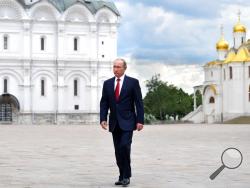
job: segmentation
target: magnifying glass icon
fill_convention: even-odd
[[[219,173],[225,168],[231,169],[235,169],[239,167],[242,163],[243,159],[243,156],[241,152],[236,148],[230,147],[223,151],[222,155],[221,156],[221,160],[222,164],[214,173],[210,175],[210,179],[213,180],[214,180]]]

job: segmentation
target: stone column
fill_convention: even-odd
[[[110,45],[112,50],[111,51],[110,56],[111,64],[112,62],[117,56],[117,27],[116,25],[112,25],[111,27],[110,34],[110,40],[111,44]]]
[[[90,86],[89,84],[91,98],[90,109],[91,112],[94,113],[98,113],[98,108],[99,102],[97,88],[98,90],[98,79],[99,73],[98,75],[99,70],[98,66],[99,62],[98,56],[99,50],[97,31],[97,27],[96,23],[92,23],[91,25],[90,23],[89,37],[90,35],[90,66],[89,68],[91,73],[90,76],[91,76],[90,81]]]
[[[65,84],[64,81],[64,49],[65,43],[64,45],[65,31],[65,26],[63,22],[58,22],[58,26],[57,35],[58,33],[57,40],[57,112],[60,113],[64,111],[65,109],[64,103],[63,102],[65,98],[64,93]]]
[[[23,85],[23,92],[24,90],[23,97],[23,109],[21,109],[21,111],[30,113],[32,111],[31,102],[32,95],[31,94],[31,78],[32,68],[31,64],[32,60],[32,54],[31,33],[31,25],[29,21],[30,20],[25,20],[23,24],[23,49],[23,58],[22,56],[23,62],[23,68],[24,66],[23,72],[23,76],[24,80]]]
[[[58,113],[59,113],[63,112],[65,108],[64,103],[65,102],[63,102],[65,98],[64,95],[65,92],[64,91],[65,86],[64,79],[64,71],[63,69],[59,69],[58,72],[58,99],[57,97],[58,103]]]
[[[24,92],[23,100],[24,104],[23,106],[23,110],[21,109],[23,112],[31,112],[31,91],[30,93],[31,89],[30,76],[30,70],[29,68],[25,68],[24,71],[24,82],[23,86]]]
[[[97,31],[97,25],[95,23],[91,23],[89,27],[89,31],[90,45],[90,51],[89,49],[90,56],[90,60],[93,61],[97,61],[98,59],[98,54],[99,48],[98,50]]]

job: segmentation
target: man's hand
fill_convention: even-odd
[[[137,128],[137,132],[138,131],[142,130],[144,125],[140,123],[137,123],[136,128]]]
[[[102,128],[105,130],[107,130],[107,122],[106,121],[102,121],[101,124]]]

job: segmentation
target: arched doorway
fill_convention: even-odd
[[[0,96],[0,122],[11,122],[16,118],[17,114],[20,109],[20,106],[18,101],[16,97],[10,94],[6,93],[1,95]]]

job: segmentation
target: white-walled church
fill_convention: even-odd
[[[103,81],[110,77],[112,69],[112,61],[116,58],[117,52],[117,28],[119,24],[120,15],[113,2],[97,0],[0,0],[0,123],[25,124],[60,124],[89,123],[98,121],[99,103]]]
[[[240,21],[240,12],[239,15],[239,19],[237,24],[233,28],[233,44],[230,49],[228,42],[224,38],[222,29],[220,40],[217,42],[216,47],[218,54],[218,58],[215,60],[208,63],[204,66],[205,80],[203,85],[194,87],[195,92],[200,91],[202,95],[202,105],[196,108],[195,96],[194,99],[194,111],[187,115],[183,120],[193,121],[195,123],[218,123],[227,121],[242,116],[250,116],[250,40],[246,40],[246,28]]]

